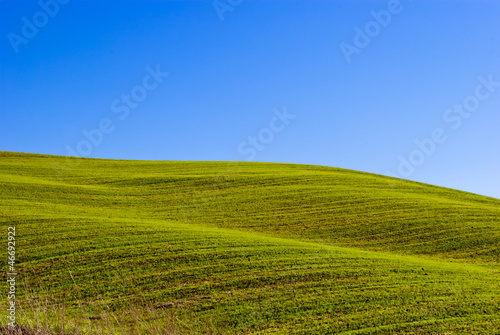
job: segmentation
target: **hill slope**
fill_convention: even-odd
[[[500,329],[498,267],[500,228],[500,200],[443,188],[353,171],[316,166],[256,163],[127,161],[83,159],[0,152],[0,210],[2,227],[16,226],[18,246],[19,275],[31,289],[18,292],[25,322],[35,319],[27,298],[67,304],[66,312],[71,320],[82,314],[95,324],[111,315],[124,315],[132,328],[154,322],[155,316],[142,317],[143,323],[134,326],[128,311],[146,303],[155,310],[167,309],[189,324],[192,332],[204,330],[205,325],[229,333],[383,333],[450,331],[490,334]]]

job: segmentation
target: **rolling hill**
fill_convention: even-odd
[[[494,334],[500,332],[500,268],[498,263],[500,246],[500,200],[445,188],[355,171],[321,166],[267,163],[102,160],[6,152],[0,152],[0,218],[6,239],[8,226],[16,226],[17,298],[17,324],[33,327],[38,323],[50,324],[58,334],[63,327],[68,332],[143,334],[151,333],[298,334]],[[0,307],[6,311],[8,302],[3,285]],[[5,312],[0,317],[3,326],[8,323]]]

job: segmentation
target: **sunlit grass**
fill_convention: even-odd
[[[500,329],[498,263],[500,220],[500,200],[442,188],[353,171],[316,166],[256,163],[124,161],[79,159],[0,152],[0,208],[2,227],[16,225],[19,278],[18,291],[19,311],[17,323],[30,326],[45,325],[57,333],[63,328],[96,333],[104,328],[114,333],[168,333],[153,325],[169,327],[171,333],[201,333],[310,334],[343,333],[349,334],[472,333],[494,334]],[[0,307],[4,310],[8,299],[3,294]],[[2,325],[6,324],[6,313],[0,314]]]

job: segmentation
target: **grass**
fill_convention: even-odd
[[[54,333],[191,334],[493,334],[500,332],[500,290],[498,265],[500,242],[500,200],[444,188],[354,171],[318,166],[260,163],[131,161],[82,159],[4,152],[0,152],[0,222],[7,237],[7,226],[16,226],[16,253],[18,270],[17,323],[32,328],[41,327]],[[0,302],[0,309],[6,311],[5,285]],[[7,323],[5,312],[0,315],[1,326]]]

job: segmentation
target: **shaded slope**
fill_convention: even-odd
[[[314,334],[337,333],[359,330],[363,333],[392,334],[396,331],[452,331],[486,333],[499,330],[500,318],[498,275],[485,267],[425,260],[407,256],[396,257],[389,254],[362,251],[268,237],[262,235],[159,220],[94,220],[83,217],[75,220],[53,219],[27,220],[18,224],[20,247],[20,278],[28,281],[37,301],[52,303],[64,301],[68,319],[75,317],[98,320],[111,312],[117,314],[148,301],[155,308],[164,308],[177,312],[182,321],[199,326],[200,331],[206,323],[231,334],[252,333]],[[27,293],[21,290],[20,299],[26,308],[30,303],[21,298]]]

